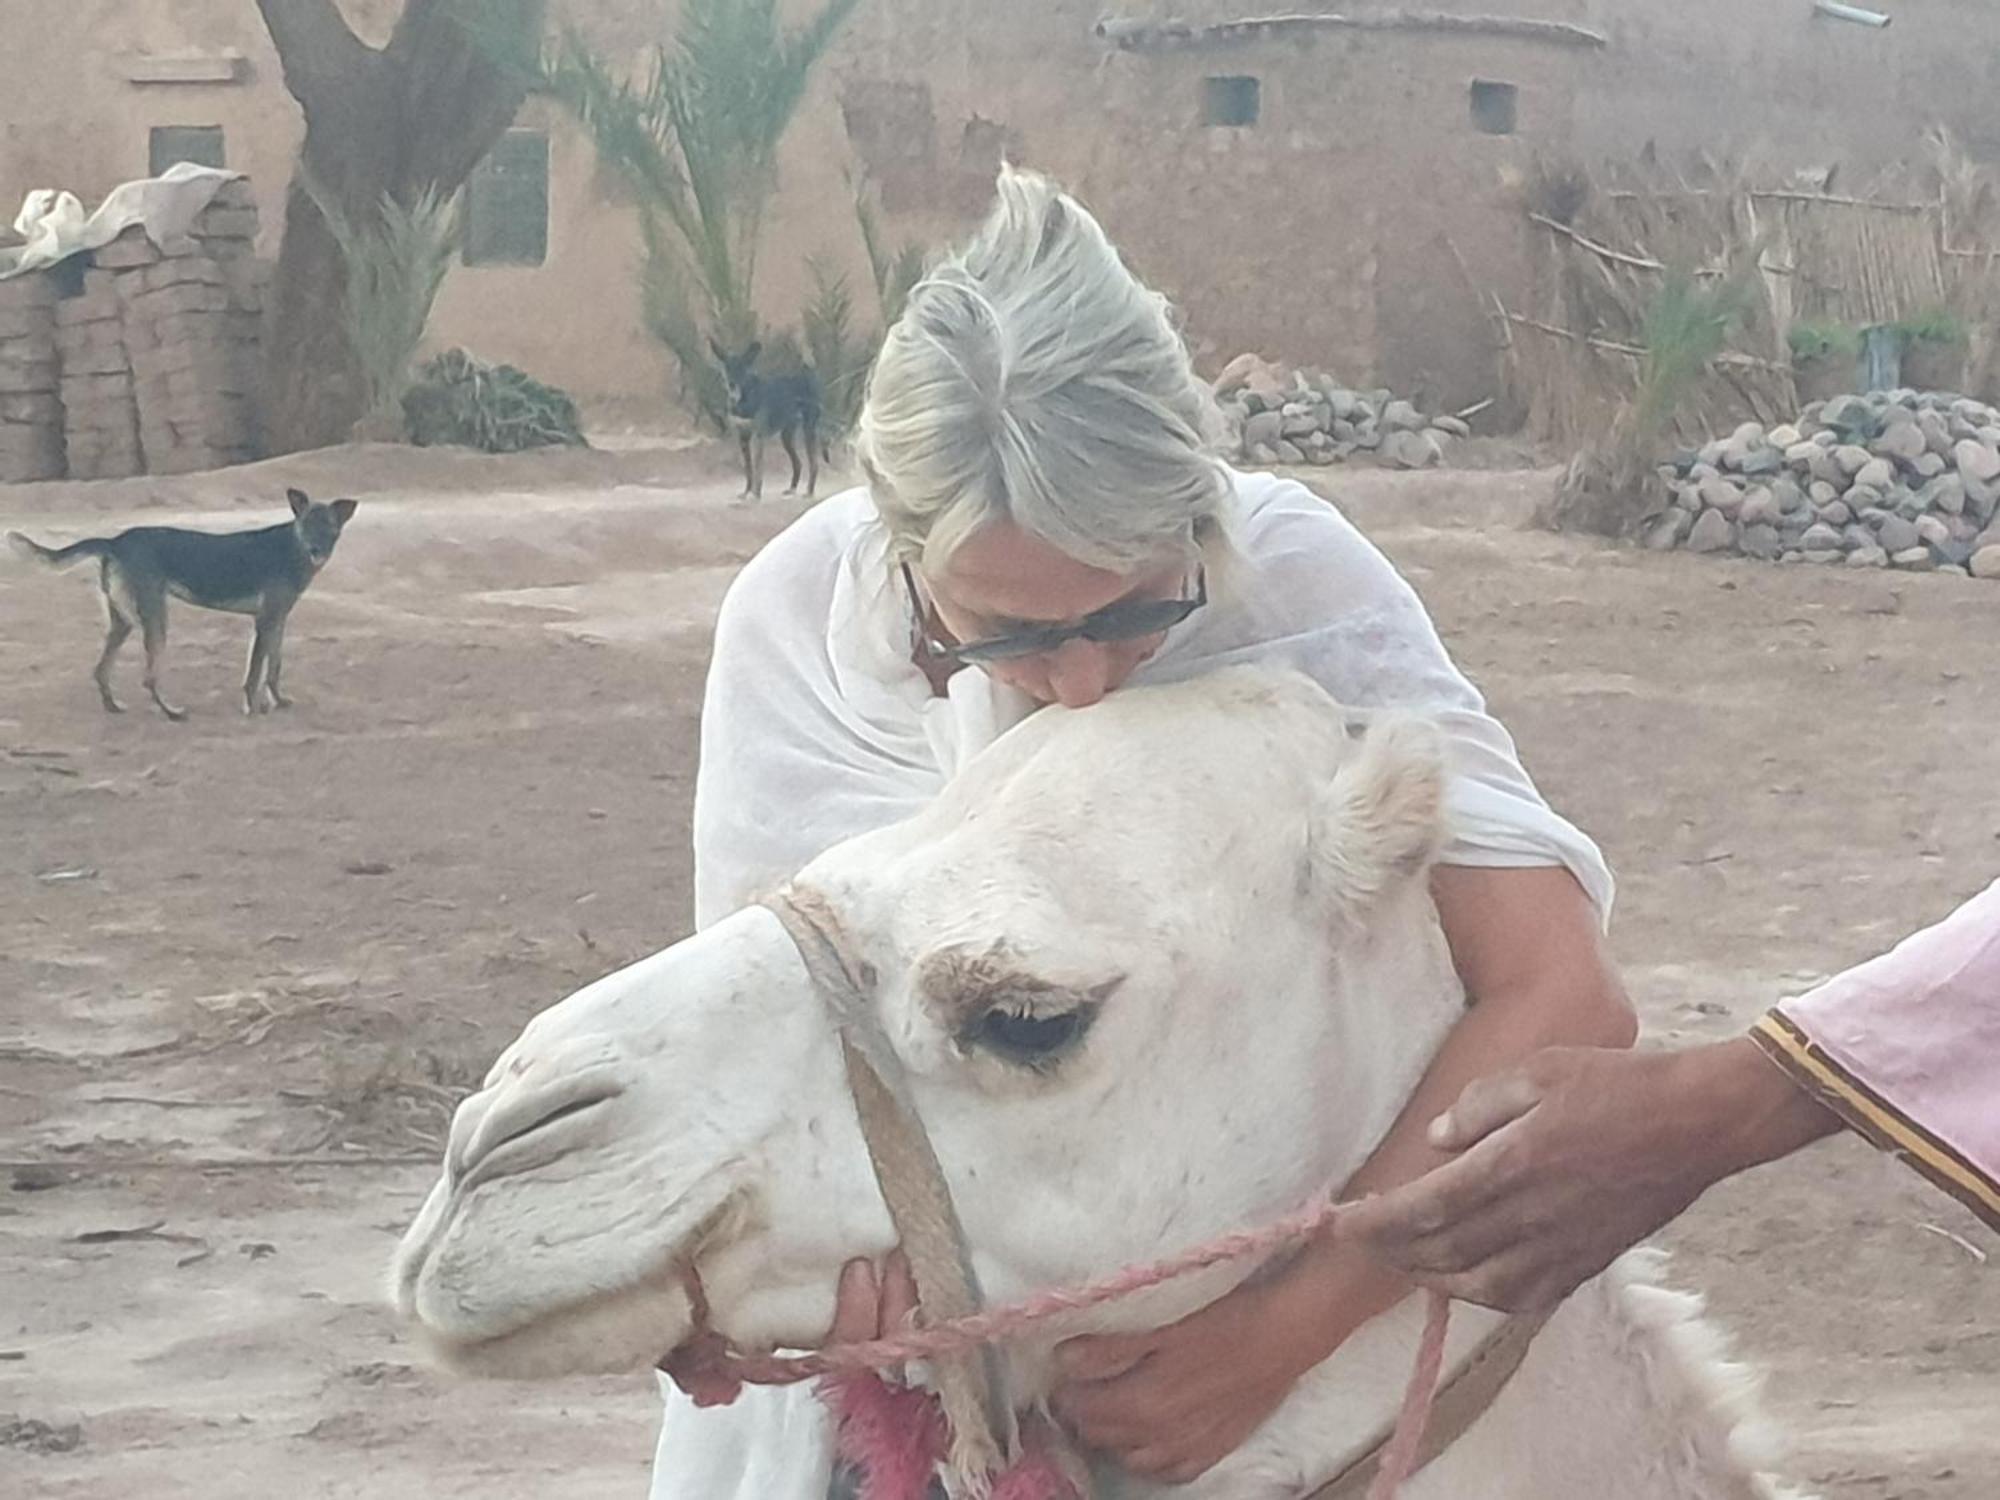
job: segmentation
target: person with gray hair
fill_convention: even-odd
[[[1448,843],[1432,889],[1469,1007],[1348,1195],[1396,1188],[1442,1160],[1424,1130],[1470,1080],[1550,1045],[1629,1046],[1635,1022],[1600,942],[1612,878],[1593,843],[1547,807],[1478,693],[1452,664],[1414,591],[1335,508],[1293,480],[1235,471],[1216,455],[1217,415],[1163,297],[1134,278],[1091,213],[1041,175],[1008,169],[987,223],[915,288],[873,368],[856,446],[866,483],[807,512],[744,567],[721,607],[704,705],[694,817],[696,924],[705,927],[783,881],[833,843],[914,815],[972,755],[1046,704],[1083,711],[1125,685],[1174,680],[1242,661],[1293,666],[1351,707],[1413,709],[1439,725],[1449,744]],[[1078,1339],[1060,1349],[1057,1410],[1094,1455],[1155,1479],[1184,1483],[1235,1449],[1303,1375],[1410,1285],[1331,1239],[1179,1323],[1146,1335]],[[823,1500],[832,1482],[831,1426],[804,1388],[749,1391],[726,1410],[696,1411],[719,1393],[672,1367],[652,1492],[657,1500]],[[855,1265],[826,1296],[838,1338],[869,1334],[908,1304],[902,1277]]]

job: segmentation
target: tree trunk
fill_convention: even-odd
[[[385,196],[407,205],[427,191],[456,192],[513,119],[528,90],[545,20],[546,0],[409,0],[388,44],[378,51],[356,39],[334,0],[257,0],[280,57],[286,85],[304,112],[306,127],[298,171],[290,188],[265,346],[265,429],[272,453],[288,452],[346,441],[365,404],[363,381],[345,326],[345,261],[307,182],[355,224],[373,221]]]

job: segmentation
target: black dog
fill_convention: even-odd
[[[105,710],[121,713],[107,680],[116,654],[136,625],[141,630],[145,654],[144,685],[161,712],[177,722],[187,715],[163,699],[158,683],[159,660],[166,640],[167,600],[170,595],[201,607],[254,616],[255,626],[243,689],[245,713],[264,712],[262,692],[267,691],[270,705],[290,707],[280,691],[283,637],[288,614],[330,556],[357,503],[352,498],[316,503],[300,490],[289,489],[292,521],[256,530],[216,534],[169,527],[138,527],[105,539],[86,539],[58,548],[45,547],[14,531],[6,539],[22,555],[58,568],[87,557],[98,560],[107,621],[107,636],[93,674]]]
[[[769,378],[757,374],[754,367],[763,347],[756,340],[734,356],[711,338],[711,347],[721,364],[728,389],[731,426],[738,438],[745,470],[744,496],[761,499],[764,445],[770,434],[777,433],[793,467],[786,495],[796,493],[801,472],[800,457],[794,443],[795,434],[803,434],[808,474],[805,495],[813,496],[824,447],[821,435],[822,401],[818,379],[809,371]]]

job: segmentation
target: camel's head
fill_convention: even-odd
[[[1009,1296],[1156,1254],[1284,1210],[1361,1162],[1386,1127],[1460,1003],[1423,879],[1441,839],[1443,771],[1435,733],[1408,719],[1356,720],[1301,676],[1237,670],[1181,685],[1128,690],[1087,711],[1042,711],[997,743],[917,819],[829,850],[798,881],[829,912],[930,1127],[990,1295]],[[651,1365],[689,1335],[684,1267],[698,1265],[720,1330],[742,1346],[809,1343],[825,1328],[841,1262],[887,1250],[894,1237],[868,1167],[830,1018],[787,934],[769,911],[752,907],[573,996],[536,1019],[457,1114],[442,1177],[398,1252],[395,1301],[448,1363],[484,1373],[532,1374]],[[1118,1314],[1119,1322],[1174,1316],[1222,1289],[1216,1281]]]

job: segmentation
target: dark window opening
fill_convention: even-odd
[[[544,131],[523,129],[507,131],[474,171],[466,185],[463,262],[468,265],[542,265],[547,257],[549,208],[549,143]]]
[[[149,146],[149,176],[159,177],[174,165],[185,162],[209,168],[224,169],[226,165],[224,129],[219,126],[161,126],[151,128]]]
[[[1260,113],[1260,79],[1247,76],[1217,76],[1204,79],[1203,104],[1203,124],[1213,127],[1247,127],[1257,123]]]
[[[1511,83],[1474,80],[1470,89],[1470,115],[1473,126],[1480,133],[1503,136],[1515,134],[1517,113],[1517,87]]]

